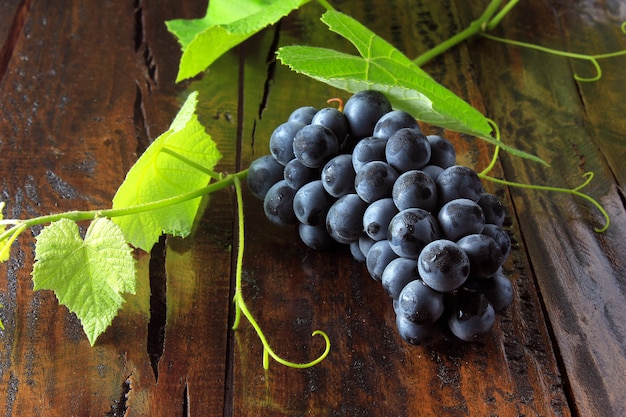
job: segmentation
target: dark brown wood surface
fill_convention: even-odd
[[[593,170],[595,178],[585,191],[602,203],[612,218],[607,233],[595,233],[604,221],[595,208],[582,199],[570,195],[485,184],[503,198],[509,212],[513,251],[504,268],[516,288],[513,305],[498,317],[494,330],[479,344],[442,344],[428,348],[408,346],[396,333],[392,305],[383,290],[347,252],[313,252],[298,242],[296,231],[278,229],[265,220],[260,202],[245,192],[244,296],[275,351],[290,361],[305,362],[323,351],[322,338],[310,336],[315,329],[327,331],[332,343],[331,353],[321,364],[306,370],[288,369],[271,360],[268,372],[262,368],[262,345],[247,321],[231,332],[234,252],[236,232],[234,194],[229,189],[214,195],[192,239],[164,238],[150,254],[138,254],[138,290],[94,347],[90,347],[78,320],[48,291],[32,292],[33,233],[25,233],[13,247],[11,260],[0,266],[0,315],[6,328],[0,332],[0,403],[8,416],[625,416],[626,330],[626,245],[625,180],[624,56],[600,61],[604,75],[597,83],[577,83],[572,74],[593,75],[592,65],[475,37],[423,66],[425,70],[499,124],[505,141],[550,161],[550,168],[503,154],[493,174],[506,180],[571,188],[583,182],[582,173]],[[200,91],[200,117],[225,156],[218,169],[235,173],[266,152],[270,133],[299,105],[325,106],[326,98],[349,95],[293,73],[271,60],[276,46],[299,43],[353,50],[318,21],[322,8],[312,3],[221,57],[205,75],[178,84],[174,83],[180,50],[164,25],[165,19],[201,17],[206,3],[165,1],[104,2],[0,0],[0,174],[7,217],[28,217],[66,210],[105,208],[137,156],[166,128],[189,92]],[[596,54],[626,49],[626,35],[619,30],[626,16],[621,2],[522,0],[493,34],[564,50]],[[482,13],[487,1],[368,1],[336,4],[413,58],[460,30]],[[454,132],[442,132],[456,143],[460,162],[481,169],[487,165],[492,147]]]

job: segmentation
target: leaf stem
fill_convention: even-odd
[[[195,169],[210,176],[212,178],[216,180],[222,179],[221,178],[220,174],[203,166],[175,151],[167,146],[163,146],[160,151],[174,157]]]
[[[237,200],[238,226],[238,248],[236,262],[236,273],[235,293],[233,300],[235,307],[235,319],[232,327],[233,331],[237,329],[240,321],[241,315],[245,316],[253,327],[263,346],[263,366],[266,371],[269,367],[269,358],[270,356],[279,363],[287,367],[303,369],[311,367],[319,363],[326,358],[330,351],[330,340],[327,334],[320,330],[315,330],[311,336],[321,335],[325,341],[325,350],[318,358],[306,363],[297,363],[285,360],[276,354],[271,348],[262,330],[245,303],[242,293],[242,277],[244,246],[244,224],[243,201],[240,179],[235,177],[233,182],[235,187]]]

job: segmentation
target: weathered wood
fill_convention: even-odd
[[[572,75],[593,76],[593,68],[582,63],[487,41],[475,41],[472,59],[488,113],[502,124],[504,140],[524,149],[530,149],[552,163],[551,169],[503,155],[506,178],[513,181],[569,187],[575,187],[583,181],[581,174],[587,171],[596,173],[593,182],[584,190],[601,202],[610,214],[612,225],[605,234],[594,233],[592,226],[602,227],[602,219],[593,207],[574,197],[540,192],[513,190],[513,202],[522,233],[522,237],[555,337],[575,410],[582,415],[623,415],[626,411],[620,393],[625,389],[623,375],[626,368],[624,337],[626,333],[624,309],[611,307],[624,303],[623,280],[626,270],[623,230],[626,219],[623,201],[623,134],[626,124],[611,98],[623,93],[622,61],[601,61],[604,77],[595,83],[577,83]],[[626,43],[610,13],[600,12],[583,4],[574,9],[565,8],[557,3],[523,2],[498,30],[502,36],[575,52],[598,53],[626,48]],[[618,2],[606,5],[606,11],[618,6]]]
[[[614,223],[605,235],[596,235],[591,228],[601,221],[594,208],[579,199],[485,184],[503,198],[509,210],[514,249],[504,268],[515,284],[515,300],[483,342],[469,345],[442,343],[428,348],[408,346],[396,333],[391,299],[347,251],[313,252],[299,243],[296,230],[276,228],[265,219],[260,202],[245,191],[244,295],[274,350],[289,361],[306,362],[322,352],[322,338],[310,336],[315,329],[327,331],[333,344],[330,356],[311,370],[288,369],[270,360],[270,370],[263,372],[261,342],[245,320],[232,332],[233,257],[237,246],[233,192],[227,190],[212,197],[192,239],[165,238],[151,254],[138,254],[138,292],[91,349],[78,322],[48,291],[32,293],[33,236],[23,236],[14,247],[12,260],[0,266],[0,313],[6,327],[0,334],[0,399],[7,415],[213,416],[356,415],[433,416],[516,415],[623,415],[624,328],[623,289],[626,219],[623,202],[624,121],[619,112],[622,89],[619,59],[603,62],[604,78],[596,84],[575,84],[570,75],[587,71],[583,65],[475,38],[429,63],[425,68],[435,78],[499,123],[507,142],[551,160],[549,170],[504,154],[492,174],[509,180],[576,187],[584,170],[597,172],[589,191],[607,207]],[[277,45],[304,43],[356,52],[318,21],[322,8],[313,3],[220,58],[206,75],[175,85],[180,49],[163,24],[167,19],[201,17],[206,4],[148,0],[98,7],[70,2],[1,2],[0,23],[12,20],[16,9],[28,10],[0,83],[0,173],[9,216],[28,216],[71,209],[105,208],[134,160],[167,126],[189,92],[200,90],[199,116],[225,156],[217,169],[232,173],[266,152],[270,134],[298,105],[326,106],[326,98],[349,95],[291,72],[272,60]],[[519,4],[496,33],[515,39],[594,52],[625,48],[623,35],[613,26],[616,2],[607,2],[604,14],[581,2],[575,8],[532,0]],[[341,4],[341,8],[414,57],[462,29],[481,12],[484,5],[455,2],[371,1]],[[442,132],[456,143],[460,162],[480,169],[487,165],[493,147],[456,133]],[[0,24],[0,42],[9,34]]]

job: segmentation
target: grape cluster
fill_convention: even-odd
[[[415,119],[405,111],[393,110],[386,95],[371,89],[354,94],[346,103],[343,111],[330,107],[318,110],[312,107],[297,108],[270,136],[270,154],[256,159],[250,166],[247,182],[252,194],[262,200],[266,217],[278,226],[297,226],[301,240],[310,248],[321,250],[340,244],[349,245],[353,258],[365,263],[369,275],[381,284],[393,302],[398,332],[409,344],[428,344],[445,334],[464,341],[472,341],[489,332],[497,314],[512,302],[513,289],[510,281],[502,272],[501,266],[509,254],[511,242],[503,227],[505,209],[496,196],[486,192],[477,174],[470,168],[456,164],[456,153],[452,143],[438,135],[424,135]]]

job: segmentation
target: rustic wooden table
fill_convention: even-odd
[[[424,66],[432,76],[500,124],[504,141],[549,160],[552,168],[503,154],[495,173],[506,180],[569,187],[580,185],[583,172],[594,171],[595,179],[585,190],[605,207],[613,222],[605,234],[593,232],[604,220],[594,207],[575,196],[486,185],[503,198],[509,212],[513,251],[504,268],[516,288],[512,306],[498,317],[494,330],[479,344],[409,347],[395,332],[392,306],[382,289],[347,253],[318,253],[305,249],[292,231],[278,230],[265,219],[259,202],[246,193],[245,297],[276,352],[293,361],[308,361],[323,351],[323,341],[310,336],[314,329],[326,330],[332,342],[331,354],[320,364],[307,370],[290,369],[273,362],[263,371],[261,342],[246,321],[231,332],[235,204],[232,190],[214,196],[193,239],[164,238],[151,254],[138,255],[138,290],[94,347],[90,347],[78,320],[48,291],[32,292],[33,237],[21,236],[0,272],[0,315],[6,328],[0,332],[0,397],[5,416],[570,416],[626,416],[626,215],[625,210],[626,158],[624,57],[602,60],[603,77],[595,83],[577,83],[572,74],[593,75],[592,65],[476,37]],[[269,133],[300,105],[324,106],[326,98],[349,95],[295,74],[271,60],[276,46],[300,43],[351,49],[318,22],[322,9],[313,3],[220,58],[204,76],[178,84],[174,83],[180,50],[163,23],[165,19],[201,17],[207,1],[154,0],[82,2],[76,1],[0,0],[0,175],[7,216],[33,216],[65,210],[107,208],[124,175],[151,139],[164,132],[189,91],[201,91],[200,116],[225,156],[218,169],[233,173],[266,152]],[[573,52],[600,53],[626,49],[626,36],[619,28],[626,15],[622,0],[591,1],[524,0],[493,33]],[[481,13],[487,2],[394,0],[335,3],[412,57],[462,29]],[[484,168],[492,151],[489,146],[453,132],[443,132],[457,144],[461,163]]]

